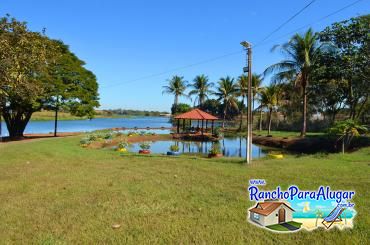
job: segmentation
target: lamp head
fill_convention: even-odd
[[[243,41],[240,43],[243,47],[248,48],[252,45],[250,43],[246,41]]]

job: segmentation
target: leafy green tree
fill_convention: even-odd
[[[204,103],[204,102],[208,97],[208,95],[212,94],[212,90],[210,89],[215,85],[211,82],[209,82],[209,80],[207,76],[203,75],[197,75],[190,86],[191,87],[194,89],[189,92],[189,96],[197,95],[196,96],[195,103],[198,102],[198,107],[201,107]]]
[[[49,75],[46,82],[47,86],[45,92],[48,96],[46,103],[51,109],[55,110],[55,124],[54,137],[57,133],[57,128],[58,112],[60,108],[64,109],[71,112],[75,115],[93,117],[95,113],[94,107],[99,106],[98,99],[98,86],[95,75],[91,72],[84,68],[85,62],[81,61],[76,55],[72,53],[64,43],[60,41],[53,41],[58,48],[59,54],[50,65],[49,70]]]
[[[290,41],[280,46],[276,46],[272,49],[280,48],[281,50],[288,58],[267,68],[264,73],[265,75],[274,74],[273,79],[276,81],[294,81],[298,85],[299,85],[302,91],[302,122],[301,135],[303,138],[306,134],[307,126],[307,99],[308,93],[307,88],[311,79],[312,71],[318,55],[318,53],[321,48],[318,42],[317,37],[310,28],[304,35],[296,34],[292,37]]]
[[[363,133],[369,132],[368,131],[367,126],[358,124],[356,121],[349,119],[348,120],[337,122],[333,127],[329,129],[329,134],[336,135],[340,136],[339,137],[337,141],[342,140],[342,153],[344,154],[346,149],[349,147],[353,137],[358,136]]]
[[[44,33],[33,32],[28,29],[26,23],[17,21],[16,19],[6,16],[0,20],[0,96],[0,106],[11,138],[22,137],[25,128],[30,119],[33,112],[49,107],[56,95],[54,88],[59,87],[58,82],[53,77],[54,68],[62,54],[60,49],[60,45],[56,45],[56,41],[47,38]],[[78,89],[73,91],[73,95],[70,95],[69,104],[72,114],[81,115],[86,115],[87,111],[92,111],[94,106],[98,106],[97,95],[97,85],[95,76],[91,75],[88,82],[77,80],[73,81]],[[91,73],[86,70],[86,73]]]
[[[223,110],[222,109],[222,105],[218,100],[214,99],[207,99],[200,108],[201,109],[213,115],[221,115]]]
[[[268,110],[268,134],[269,136],[271,131],[272,113],[275,109],[276,110],[279,105],[281,93],[281,86],[275,84],[271,84],[261,91],[261,97],[260,101],[261,105],[267,108]]]
[[[237,84],[235,84],[234,80],[235,79],[228,76],[224,78],[220,78],[220,79],[216,92],[214,92],[214,95],[218,97],[218,100],[223,102],[223,117],[222,128],[226,127],[225,126],[225,122],[228,111],[233,108],[237,110],[238,109],[237,102],[237,90],[238,92]]]
[[[347,80],[346,99],[346,103],[349,108],[349,119],[359,119],[365,111],[366,104],[368,103],[370,91],[369,81],[370,79],[370,34],[370,15],[363,16],[332,24],[331,26],[324,29],[319,35],[321,42],[329,43],[335,49],[336,53],[335,59],[330,64],[331,69],[336,71],[335,77],[340,76],[342,80]]]
[[[186,90],[188,86],[186,80],[185,82],[184,78],[176,75],[169,79],[168,81],[169,85],[165,86],[163,86],[163,90],[164,89],[162,93],[171,94],[175,95],[174,96],[174,101],[173,105],[175,108],[178,104],[178,100],[180,96],[186,96],[185,91]]]
[[[184,103],[179,103],[177,106],[173,105],[171,109],[171,112],[174,116],[175,114],[184,113],[189,111],[193,108],[189,105]]]

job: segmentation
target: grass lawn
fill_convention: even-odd
[[[343,155],[339,154],[304,156],[289,156],[283,160],[261,159],[248,166],[242,164],[241,159],[209,159],[197,157],[189,157],[139,156],[135,155],[121,156],[116,152],[108,150],[85,149],[78,146],[79,136],[70,138],[48,139],[30,142],[19,142],[0,144],[0,243],[45,244],[90,244],[129,243],[133,244],[152,243],[209,243],[233,244],[244,243],[269,244],[319,244],[323,242],[337,244],[368,244],[370,237],[370,148],[365,148],[355,153]],[[311,232],[301,231],[290,234],[277,234],[248,223],[246,219],[247,209],[253,205],[248,199],[247,187],[249,178],[267,179],[266,189],[273,189],[280,185],[284,190],[291,184],[296,184],[302,189],[316,189],[321,185],[330,185],[333,190],[348,189],[357,191],[354,200],[358,214],[355,219],[354,229],[341,231],[334,229],[327,231],[322,229]],[[112,229],[112,224],[120,224],[120,229]]]
[[[268,228],[272,230],[279,231],[290,231],[289,229],[279,224],[273,224],[275,225],[265,226]],[[293,221],[289,221],[291,222],[286,222],[289,224],[297,228],[300,228],[302,224],[302,223],[295,222]]]

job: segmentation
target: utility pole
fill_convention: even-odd
[[[247,66],[243,68],[243,72],[246,73],[248,72],[248,88],[247,109],[247,117],[248,115],[247,122],[247,138],[246,153],[247,163],[251,163],[252,161],[252,129],[253,125],[252,112],[252,74],[251,70],[252,62],[252,50],[251,45],[249,42],[243,41],[241,44],[247,52]]]

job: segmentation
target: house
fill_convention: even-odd
[[[288,222],[293,220],[293,214],[294,210],[290,207],[288,203],[283,202],[279,201],[265,201],[263,202],[258,202],[254,208],[249,209],[250,216],[250,220],[262,226],[267,226],[282,223]]]

